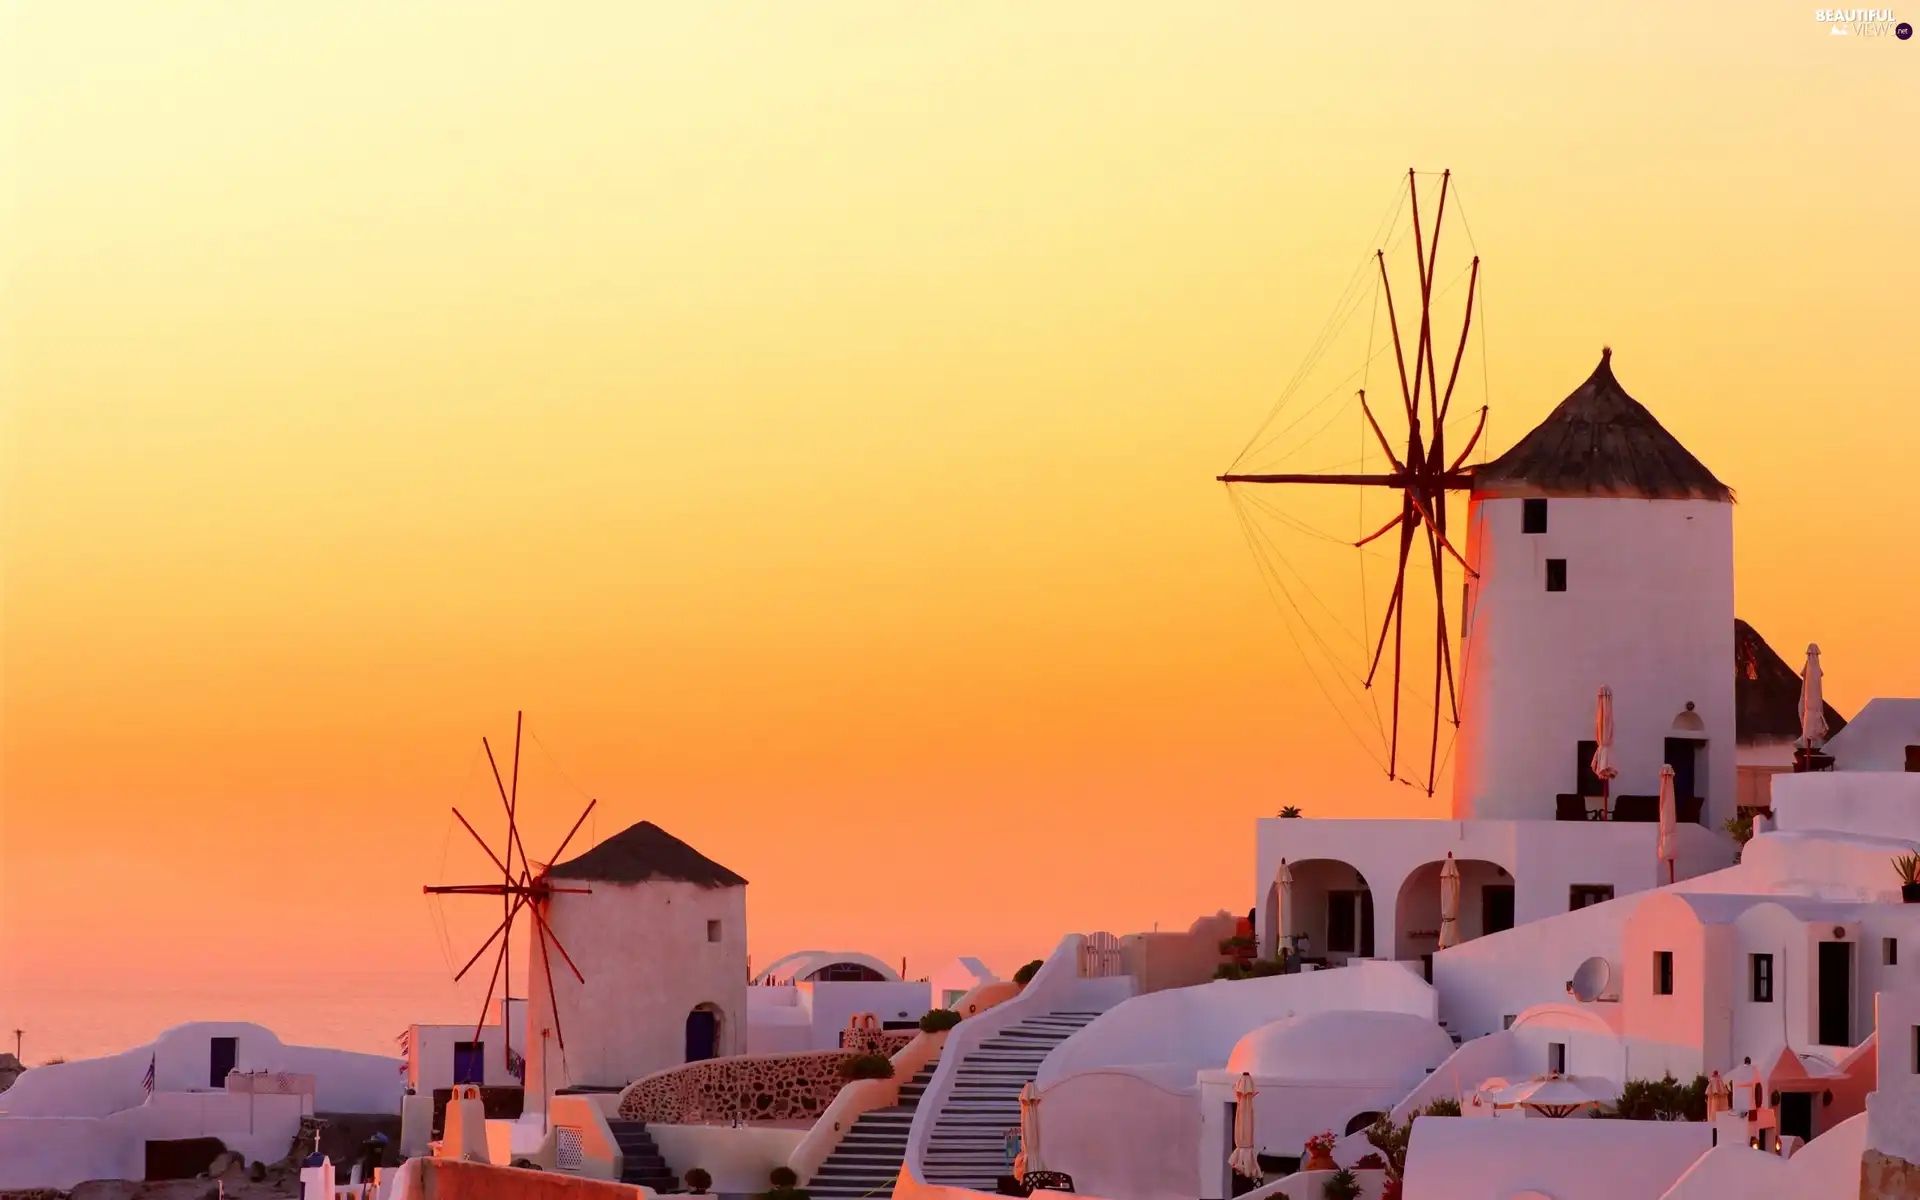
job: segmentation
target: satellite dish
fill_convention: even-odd
[[[1611,965],[1605,958],[1596,956],[1587,959],[1577,968],[1570,984],[1570,989],[1575,998],[1584,1003],[1590,1003],[1597,999],[1610,981]]]

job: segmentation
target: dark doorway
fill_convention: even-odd
[[[1605,794],[1605,785],[1592,769],[1592,761],[1597,751],[1598,743],[1592,740],[1583,740],[1576,743],[1577,760],[1575,776],[1576,784],[1576,794],[1582,797],[1598,797]]]
[[[210,1040],[210,1067],[209,1086],[213,1088],[225,1088],[227,1077],[237,1066],[237,1047],[238,1039],[234,1037],[215,1037]]]
[[[453,1083],[457,1086],[465,1084],[485,1085],[485,1051],[483,1042],[454,1042],[453,1053]]]
[[[687,1062],[703,1061],[717,1057],[718,1014],[711,1008],[701,1007],[693,1010],[688,1014],[685,1026],[685,1049]]]
[[[1328,892],[1328,927],[1326,948],[1329,952],[1371,957],[1374,953],[1374,911],[1370,890],[1337,890]]]
[[[148,1181],[159,1181],[192,1179],[206,1172],[214,1160],[227,1149],[219,1139],[210,1137],[173,1140],[150,1140],[145,1143],[144,1178]]]
[[[1674,769],[1674,787],[1676,800],[1698,797],[1696,771],[1698,752],[1701,743],[1695,739],[1667,738],[1664,743],[1665,762]]]
[[[1510,885],[1487,885],[1482,888],[1482,936],[1510,929],[1514,926],[1514,888]]]
[[[1850,942],[1824,941],[1819,944],[1818,963],[1818,1043],[1827,1046],[1851,1046],[1852,988],[1852,964],[1853,948]]]
[[[1782,1092],[1779,1103],[1779,1132],[1781,1136],[1796,1136],[1805,1141],[1813,1140],[1813,1094],[1808,1092]]]

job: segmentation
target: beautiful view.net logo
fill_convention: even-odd
[[[1892,9],[1817,9],[1815,13],[1816,22],[1830,26],[1830,36],[1852,36],[1883,37],[1890,34],[1902,41],[1912,38],[1912,26],[1905,22],[1896,22]]]

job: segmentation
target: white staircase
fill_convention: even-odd
[[[1019,1095],[1024,1085],[1034,1079],[1048,1052],[1099,1016],[1099,1010],[1066,1010],[1030,1015],[988,1036],[954,1063],[951,1087],[933,1118],[922,1165],[927,1183],[993,1193],[999,1177],[1008,1173],[1005,1155],[1005,1133],[1020,1126]]]

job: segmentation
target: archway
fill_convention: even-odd
[[[1396,958],[1405,961],[1423,960],[1438,949],[1441,902],[1441,873],[1445,860],[1434,860],[1417,867],[1403,880],[1396,902]],[[1459,933],[1461,942],[1513,925],[1513,878],[1500,864],[1478,859],[1455,859],[1460,873]]]
[[[712,1059],[719,1055],[722,1016],[717,1006],[710,1003],[702,1003],[688,1013],[685,1028],[685,1056],[688,1063]]]
[[[1280,944],[1278,935],[1282,919],[1296,940],[1297,953],[1303,961],[1339,965],[1353,958],[1375,957],[1375,917],[1372,891],[1366,877],[1353,865],[1337,859],[1311,858],[1288,864],[1292,878],[1291,894],[1294,912],[1289,916],[1281,912],[1277,884],[1270,880],[1263,910],[1264,935],[1262,949],[1270,955]]]
[[[1387,1114],[1376,1111],[1366,1111],[1357,1114],[1348,1121],[1345,1128],[1345,1135],[1350,1136],[1362,1132],[1371,1127]]]

